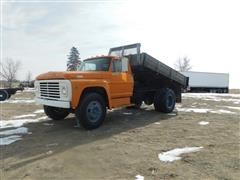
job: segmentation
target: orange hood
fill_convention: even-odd
[[[70,71],[61,71],[57,72],[50,72],[38,75],[36,79],[39,80],[43,80],[60,79],[105,79],[109,76],[109,72],[88,72]]]

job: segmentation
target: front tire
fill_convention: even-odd
[[[174,91],[168,88],[163,88],[165,89],[161,89],[161,90],[156,92],[154,99],[154,104],[155,110],[161,112],[168,113],[172,112],[175,107],[176,99]]]
[[[104,99],[100,94],[96,93],[87,93],[83,98],[83,100],[81,100],[80,104],[76,110],[75,113],[77,119],[81,124],[84,128],[89,130],[97,128],[102,124],[105,118],[106,114],[106,103]]]
[[[68,109],[55,107],[48,106],[44,105],[44,111],[46,115],[50,118],[54,120],[61,120],[67,117],[69,114],[70,113]]]

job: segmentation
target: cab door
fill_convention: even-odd
[[[128,61],[128,59],[124,57],[121,58],[112,60],[111,67],[112,74],[110,84],[111,99],[114,99],[131,97],[133,92],[133,78],[130,69]]]

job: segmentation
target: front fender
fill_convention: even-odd
[[[109,84],[106,80],[96,79],[90,80],[92,79],[83,80],[85,79],[78,80],[80,79],[73,79],[72,81],[71,79],[72,87],[72,96],[71,107],[72,109],[76,109],[81,99],[80,98],[83,92],[86,88],[92,88],[97,87],[104,88],[106,92],[108,99],[109,107],[112,107],[112,104],[110,95],[110,91]]]

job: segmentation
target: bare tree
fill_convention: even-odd
[[[30,85],[31,80],[32,82],[32,74],[29,70],[26,76],[26,80],[28,84],[28,88]]]
[[[10,58],[6,58],[6,60],[0,63],[1,68],[0,75],[3,79],[7,81],[9,85],[9,87],[12,87],[12,84],[14,80],[16,80],[17,77],[17,73],[19,70],[21,63],[20,61],[14,61],[14,60]]]
[[[188,71],[192,69],[191,65],[190,64],[190,59],[186,56],[182,58],[180,58],[176,61],[174,65],[176,69],[182,72],[184,71]]]

